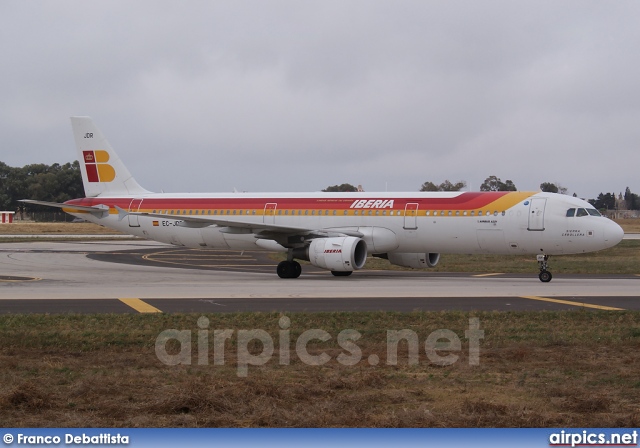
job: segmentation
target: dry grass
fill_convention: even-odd
[[[615,221],[624,229],[625,233],[640,233],[640,219],[616,219]]]
[[[309,343],[310,354],[328,353],[333,360],[319,367],[302,364],[292,348],[291,365],[278,364],[278,314],[246,314],[208,315],[210,334],[216,329],[265,329],[277,343],[274,357],[264,366],[251,366],[247,378],[236,376],[236,337],[226,343],[224,366],[213,366],[212,336],[209,345],[210,365],[197,365],[197,315],[0,316],[0,420],[5,426],[194,427],[486,427],[637,427],[640,423],[640,350],[638,312],[595,312],[579,311],[532,313],[338,313],[290,314],[292,346],[303,331],[319,327],[334,337],[330,341]],[[441,327],[454,331],[463,342],[459,361],[445,368],[430,363],[422,350],[418,366],[408,366],[406,347],[401,347],[398,366],[386,365],[386,330],[411,329],[418,334],[423,348],[427,335]],[[155,356],[154,341],[159,332],[171,328],[192,330],[194,345],[191,365],[165,366]],[[352,354],[335,343],[337,334],[344,329],[357,329],[363,336],[357,343],[362,352],[362,361],[352,368],[335,362],[339,354]],[[481,343],[479,366],[469,366],[465,334],[470,316],[478,317],[485,335]],[[372,367],[367,361],[369,354],[380,355],[380,364]]]
[[[107,235],[112,234],[121,234],[121,233],[111,229],[92,223],[84,222],[86,223],[49,223],[27,222],[18,221],[11,224],[0,225],[0,234],[17,235],[31,235],[62,234],[66,235],[103,234]]]

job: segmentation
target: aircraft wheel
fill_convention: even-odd
[[[353,271],[331,271],[331,273],[335,276],[339,277],[343,276],[347,276],[351,275]]]
[[[546,283],[551,281],[552,279],[552,274],[548,271],[545,270],[540,272],[539,277],[540,281],[544,282]]]
[[[292,277],[290,278],[297,278],[301,275],[302,269],[301,264],[296,261],[292,261],[293,269],[294,272]]]
[[[301,266],[298,262],[294,261],[283,261],[278,264],[277,269],[277,273],[280,278],[298,278],[302,272]]]

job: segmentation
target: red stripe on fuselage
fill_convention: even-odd
[[[472,210],[482,208],[510,193],[508,192],[466,192],[454,197],[389,197],[365,196],[345,198],[292,198],[280,197],[258,198],[254,197],[246,198],[143,198],[143,206],[144,210],[154,209],[159,210],[173,210],[244,209],[264,209],[267,203],[277,203],[277,209],[306,209],[311,210],[328,209],[349,210],[354,203],[361,200],[383,203],[393,199],[393,207],[384,207],[388,209],[404,209],[407,203],[418,203],[421,210]],[[89,206],[103,204],[111,206],[118,206],[127,210],[133,198],[84,198],[71,200],[67,204]]]

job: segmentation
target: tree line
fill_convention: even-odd
[[[11,167],[0,161],[0,210],[9,211],[15,211],[24,205],[17,200],[24,199],[31,199],[55,202],[63,202],[74,198],[83,197],[84,193],[79,162],[76,161],[62,165],[56,163],[52,165],[40,164],[32,164],[21,167]],[[30,209],[37,209],[37,206],[29,206]]]

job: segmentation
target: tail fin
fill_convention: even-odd
[[[94,197],[103,195],[122,195],[133,196],[151,193],[138,184],[100,131],[94,124],[90,117],[71,117],[71,123],[80,161],[82,178],[86,197]]]

